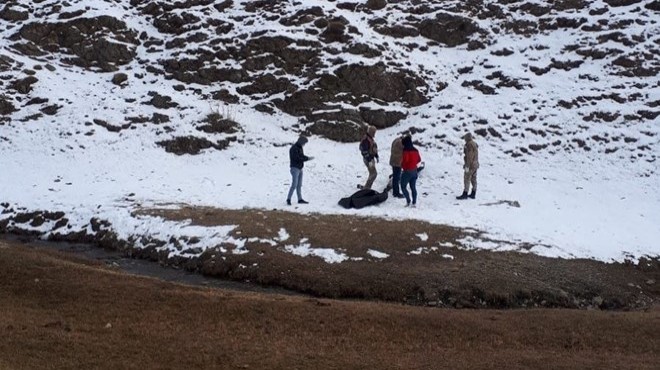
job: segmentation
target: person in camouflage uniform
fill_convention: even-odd
[[[359,188],[370,190],[377,176],[376,163],[379,159],[378,152],[378,148],[374,138],[376,131],[376,127],[371,125],[368,128],[366,133],[360,143],[359,149],[363,158],[363,161],[368,170],[369,175],[365,184]]]
[[[468,198],[475,199],[477,187],[477,171],[479,167],[478,152],[478,146],[473,137],[472,134],[468,133],[462,137],[465,141],[464,150],[464,190],[462,194],[456,198],[463,200]],[[470,193],[470,184],[472,188]]]

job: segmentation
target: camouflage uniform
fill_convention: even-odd
[[[470,133],[468,133],[462,137],[465,139],[464,152],[464,190],[462,195],[456,198],[459,199],[465,199],[469,197],[473,199],[476,197],[477,181],[477,171],[479,167],[478,154],[478,146]],[[472,190],[470,193],[470,185],[472,185]]]
[[[360,145],[360,149],[363,159],[363,161],[368,170],[369,175],[365,184],[363,187],[365,189],[370,189],[377,176],[376,163],[378,159],[378,150],[377,145],[374,139],[376,131],[376,126],[369,126],[366,134],[363,138]]]

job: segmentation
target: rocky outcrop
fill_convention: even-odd
[[[16,109],[12,102],[4,96],[0,95],[0,115],[8,115],[16,111]]]
[[[607,4],[612,7],[618,7],[631,5],[636,4],[642,2],[642,0],[602,0]]]
[[[16,91],[21,94],[27,94],[34,89],[32,85],[39,81],[35,76],[29,76],[15,81],[14,81],[8,86],[12,89]]]
[[[421,36],[425,37],[445,45],[445,46],[452,47],[468,43],[471,36],[480,30],[476,23],[467,18],[440,12],[435,19],[426,19],[417,25]]]
[[[179,155],[187,154],[194,155],[201,153],[203,150],[212,148],[218,150],[222,150],[226,149],[231,141],[236,141],[236,137],[231,137],[214,143],[205,138],[190,136],[184,137],[177,137],[173,139],[157,142],[156,144],[164,148],[167,152]]]
[[[303,121],[312,123],[306,129],[306,133],[322,136],[331,140],[339,142],[354,142],[359,141],[364,133],[367,126],[372,125],[380,129],[391,127],[395,125],[407,116],[405,113],[394,111],[387,111],[383,109],[374,110],[366,108],[358,109],[337,109],[329,111],[316,112],[307,115]]]
[[[17,22],[24,21],[29,19],[29,13],[26,11],[17,10],[10,4],[6,4],[0,11],[0,19],[11,22]]]
[[[25,25],[20,29],[19,34],[23,39],[27,40],[42,53],[58,53],[74,55],[70,58],[62,58],[63,62],[89,69],[96,68],[104,72],[115,71],[119,65],[127,64],[135,58],[135,46],[139,45],[136,32],[127,28],[126,23],[108,15],[94,18],[80,18],[60,23],[42,23],[36,22]]]
[[[111,81],[114,84],[118,86],[120,86],[124,84],[128,79],[128,76],[124,73],[116,73],[113,77]]]
[[[196,127],[197,130],[207,133],[222,134],[220,133],[228,134],[232,134],[241,131],[241,126],[236,122],[230,119],[225,118],[221,115],[217,113],[213,113],[209,115],[202,121],[203,125]]]

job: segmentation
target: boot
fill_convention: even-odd
[[[286,202],[287,205],[291,205],[291,200],[289,199],[287,199]]]
[[[300,204],[308,204],[309,202],[303,199],[299,199],[298,202]]]
[[[468,197],[472,199],[475,199],[476,195],[476,190],[473,189],[471,193],[470,193]]]
[[[462,195],[456,197],[456,199],[463,200],[467,199],[468,197],[468,195],[466,191],[465,190],[462,194]]]

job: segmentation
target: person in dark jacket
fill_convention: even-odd
[[[418,176],[417,166],[421,161],[421,157],[418,150],[414,147],[411,136],[405,136],[402,141],[403,145],[403,151],[401,163],[402,172],[401,179],[401,189],[405,198],[407,203],[406,206],[410,206],[412,201],[412,206],[416,207],[417,195],[416,183]],[[407,189],[408,185],[410,185],[410,194]]]
[[[390,164],[392,168],[392,184],[393,196],[397,198],[404,198],[400,191],[401,165],[402,158],[403,152],[403,146],[402,141],[403,137],[407,135],[407,134],[396,137],[392,143],[391,148],[390,160]]]
[[[305,136],[300,136],[296,143],[292,145],[289,151],[290,167],[290,171],[292,178],[291,184],[286,201],[287,205],[291,205],[291,198],[295,188],[299,204],[307,204],[308,202],[302,198],[302,191],[301,191],[303,179],[303,172],[304,162],[313,159],[313,157],[304,155],[303,146],[309,141]]]

